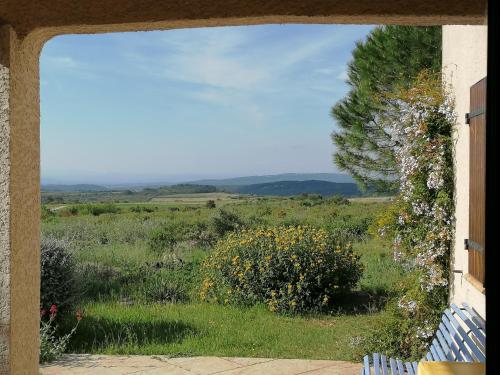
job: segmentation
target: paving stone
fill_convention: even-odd
[[[181,375],[209,375],[213,374],[232,375],[297,375],[301,374],[320,375],[349,375],[360,374],[361,364],[342,361],[283,359],[261,358],[213,357],[193,357],[171,358],[167,356],[118,356],[96,355],[66,355],[61,360],[48,364],[40,366],[40,375],[47,375],[156,375],[162,374]]]
[[[194,374],[201,375],[217,373],[224,372],[228,370],[235,369],[241,367],[241,365],[219,357],[193,357],[191,358],[178,358],[170,359],[166,362],[173,364],[189,371]]]

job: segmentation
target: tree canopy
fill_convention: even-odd
[[[352,53],[353,58],[348,65],[348,82],[350,89],[347,95],[333,106],[331,113],[339,128],[332,133],[332,139],[337,148],[333,159],[339,168],[350,173],[362,189],[372,188],[381,191],[397,190],[398,185],[398,170],[395,160],[394,151],[398,144],[391,135],[391,131],[380,119],[382,114],[386,115],[389,108],[386,104],[386,97],[397,88],[408,88],[422,70],[437,72],[441,70],[441,27],[390,26],[381,26],[372,30],[365,41],[359,41]]]

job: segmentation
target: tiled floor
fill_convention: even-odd
[[[153,375],[160,374],[185,375],[206,375],[213,374],[236,375],[296,375],[300,374],[321,375],[359,375],[361,364],[340,361],[287,359],[251,358],[203,357],[193,357],[171,358],[164,356],[116,356],[94,355],[67,355],[62,360],[41,366],[40,371],[41,375],[68,375],[72,374],[79,375],[108,375],[143,374]]]

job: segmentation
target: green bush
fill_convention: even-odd
[[[188,287],[182,277],[182,273],[169,270],[162,270],[153,273],[147,277],[140,291],[141,295],[145,300],[146,302],[157,303],[164,303],[168,302],[173,303],[184,302],[188,300]]]
[[[334,195],[329,198],[330,199],[328,200],[337,205],[350,205],[351,203],[347,198],[341,195]]]
[[[44,205],[42,205],[41,210],[41,220],[49,220],[53,219],[56,215],[52,210],[48,208]]]
[[[42,237],[41,244],[41,275],[40,304],[42,309],[47,309],[54,304],[62,311],[70,310],[78,292],[75,274],[75,262],[72,254],[68,249],[68,242],[48,237]]]
[[[244,227],[244,222],[236,213],[232,212],[222,209],[220,209],[218,215],[212,219],[212,224],[214,231],[219,237],[223,237],[227,232],[231,232],[240,229]]]
[[[229,304],[233,303],[249,305],[265,303],[271,311],[292,312],[319,311],[334,305],[336,293],[350,289],[356,285],[362,275],[362,267],[358,256],[353,253],[351,247],[339,247],[325,230],[306,226],[280,227],[242,231],[231,233],[217,243],[213,251],[202,264],[202,275],[203,279],[200,294],[201,299]]]
[[[61,211],[61,216],[75,216],[79,214],[88,215],[98,216],[106,213],[113,214],[119,213],[121,211],[119,207],[114,204],[110,203],[98,203],[96,204],[85,204],[70,206],[62,210]]]
[[[158,207],[154,206],[136,205],[138,206],[134,206],[130,207],[130,211],[135,213],[139,213],[143,212],[150,213],[157,211],[158,211]]]
[[[156,254],[163,254],[165,251],[172,250],[175,245],[178,241],[179,237],[178,228],[172,225],[171,225],[153,229],[149,234],[148,241],[148,246],[151,251]]]
[[[341,217],[336,217],[325,225],[325,230],[340,244],[344,244],[356,242],[365,239],[368,235],[368,229],[371,223],[371,219],[348,216],[343,216]]]
[[[216,208],[216,204],[214,200],[208,200],[206,203],[206,207],[210,209]]]
[[[89,205],[88,209],[89,213],[95,216],[98,216],[106,213],[115,214],[120,212],[120,208],[117,206],[113,204],[109,203],[110,204],[107,204]]]
[[[186,234],[186,239],[195,242],[195,244],[203,248],[208,248],[213,246],[217,240],[217,236],[209,227],[206,223],[202,222],[197,222],[190,226],[189,230]]]

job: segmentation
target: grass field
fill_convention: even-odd
[[[253,200],[256,198],[248,198],[235,194],[220,192],[213,193],[206,193],[184,194],[167,195],[153,198],[151,199],[151,203],[159,203],[157,202],[166,203],[195,204],[205,203],[210,200],[213,200],[217,203],[221,203],[234,202],[240,199],[247,200]]]
[[[312,317],[289,317],[276,315],[261,306],[245,309],[236,307],[195,303],[181,304],[134,306],[125,306],[115,303],[92,303],[85,306],[86,316],[79,327],[78,334],[72,344],[72,349],[76,351],[107,354],[161,354],[175,356],[203,355],[208,356],[228,356],[354,360],[359,356],[357,345],[358,340],[379,321],[379,313],[346,314]]]
[[[114,211],[95,214],[84,205],[66,205],[55,212],[47,213],[42,222],[43,237],[53,237],[67,240],[77,262],[79,294],[76,306],[82,308],[85,316],[70,344],[70,351],[82,353],[163,354],[174,356],[205,355],[356,360],[362,355],[362,338],[378,326],[384,314],[384,301],[392,292],[403,271],[393,262],[388,246],[366,232],[374,217],[387,207],[387,201],[347,201],[310,196],[287,198],[259,198],[243,199],[217,193],[207,193],[187,196],[146,203],[122,203],[101,209]],[[201,262],[211,250],[212,242],[204,240],[213,235],[213,221],[220,216],[219,202],[232,202],[228,207],[248,228],[281,225],[311,225],[325,228],[353,242],[354,249],[360,256],[365,269],[358,286],[350,294],[340,295],[331,311],[313,315],[285,316],[270,312],[263,306],[246,307],[217,305],[200,302],[197,297],[200,283],[198,268]],[[148,243],[151,231],[164,226],[174,228],[175,242],[169,250],[160,254],[151,251]],[[172,293],[179,297],[174,303],[159,299],[160,286],[150,281],[166,276]],[[72,327],[74,317],[60,323],[63,330]],[[207,199],[215,200],[217,208],[209,208],[204,204]]]

